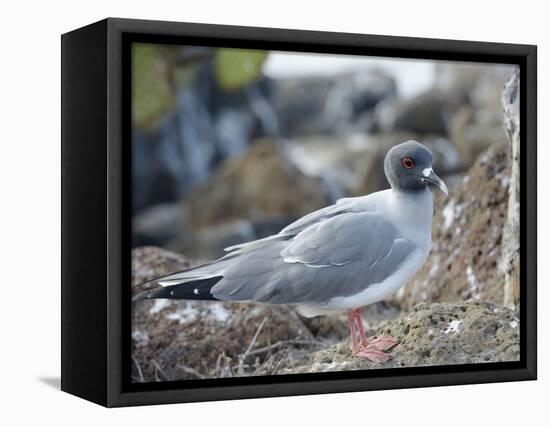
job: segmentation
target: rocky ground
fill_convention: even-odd
[[[483,302],[472,302],[455,303],[457,304],[437,303],[432,304],[422,303],[416,305],[412,311],[404,314],[395,320],[386,322],[373,331],[374,335],[390,334],[401,342],[389,352],[392,356],[391,360],[384,364],[375,364],[363,358],[351,356],[349,339],[325,349],[312,353],[302,365],[280,371],[285,374],[381,368],[409,367],[513,361],[519,361],[519,321],[512,311],[499,305]]]
[[[283,307],[272,307],[252,304],[156,300],[145,300],[133,304],[132,338],[133,342],[133,379],[139,381],[176,380],[209,377],[225,377],[254,374],[275,374],[287,357],[297,358],[310,352],[312,347],[317,348],[329,345],[324,340],[316,339],[312,332],[291,308]],[[134,293],[143,290],[144,286],[139,284],[164,274],[193,265],[182,256],[156,247],[144,247],[133,250],[133,271]],[[322,329],[330,339],[331,324],[316,324],[317,329]]]
[[[292,365],[301,365],[308,360],[312,352],[329,347],[346,338],[348,334],[345,316],[302,318],[290,307],[237,303],[156,300],[143,300],[133,304],[132,338],[133,344],[133,379],[139,381],[175,380],[210,377],[228,377],[248,375],[276,374]],[[147,282],[153,278],[191,266],[195,264],[182,256],[157,247],[143,247],[132,250],[132,272],[134,294],[147,288]],[[385,302],[364,308],[369,327],[377,327],[385,321],[395,319],[399,314],[398,308]]]
[[[144,300],[134,303],[132,328],[133,348],[133,381],[154,381],[258,375],[289,374],[360,369],[460,364],[519,360],[519,320],[512,310],[496,304],[476,301],[452,303],[419,303],[410,311],[400,311],[397,306],[386,303],[375,304],[364,309],[363,314],[369,336],[391,334],[401,342],[391,350],[392,359],[382,366],[352,355],[344,316],[304,319],[291,308],[242,303]],[[135,291],[144,289],[141,283],[161,274],[192,265],[188,260],[171,252],[154,247],[145,247],[133,250],[133,274]]]

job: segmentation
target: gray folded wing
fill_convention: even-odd
[[[356,213],[340,211],[335,215],[313,223],[291,238],[275,238],[248,251],[242,251],[224,266],[222,279],[212,287],[211,292],[218,300],[253,301],[278,304],[303,304],[319,305],[335,297],[353,296],[369,286],[383,281],[401,267],[416,247],[412,242],[401,238],[396,228],[381,215],[373,212]]]
[[[225,252],[230,252],[229,256],[258,248],[275,240],[288,240],[310,226],[320,222],[337,216],[343,214],[355,211],[353,203],[351,203],[349,198],[339,199],[337,204],[328,206],[310,213],[293,222],[283,229],[277,234],[260,239],[235,245],[224,249]]]

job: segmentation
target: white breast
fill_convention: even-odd
[[[330,300],[322,308],[332,310],[348,310],[372,304],[384,300],[396,292],[415,274],[425,261],[428,253],[424,250],[416,249],[407,259],[399,270],[394,273],[385,280],[380,283],[371,285],[361,292],[352,296],[344,297],[337,297]]]
[[[388,217],[397,228],[402,237],[414,243],[416,248],[399,269],[382,282],[368,286],[365,290],[352,296],[332,298],[322,306],[304,308],[300,309],[310,315],[326,314],[329,310],[344,311],[372,304],[384,300],[396,292],[415,274],[425,261],[431,248],[431,231],[433,211],[433,201],[431,192],[426,187],[426,190],[413,194],[404,193],[391,190],[383,192],[383,196],[377,202],[376,211],[381,213]]]

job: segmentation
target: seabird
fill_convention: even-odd
[[[433,203],[430,187],[436,187],[448,196],[447,186],[432,170],[432,153],[417,141],[407,141],[391,148],[384,158],[384,171],[391,188],[364,196],[340,199],[334,204],[308,214],[289,225],[275,235],[226,248],[226,255],[217,260],[156,279],[160,287],[138,294],[134,300],[163,298],[176,299],[250,302],[292,305],[303,315],[308,317],[347,312],[353,354],[382,364],[392,357],[385,352],[399,342],[391,336],[383,336],[367,341],[361,318],[361,308],[385,299],[404,285],[424,263],[430,251]]]

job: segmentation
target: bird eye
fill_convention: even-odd
[[[404,168],[409,169],[413,168],[415,163],[413,159],[409,157],[405,157],[403,158],[402,159],[402,164]]]

